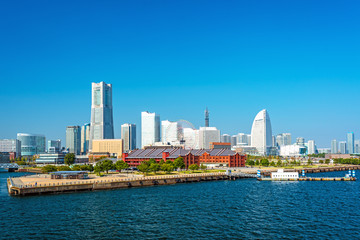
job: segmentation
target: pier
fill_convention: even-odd
[[[316,177],[303,177],[301,178],[256,178],[260,181],[356,181],[356,178],[354,177]]]
[[[99,177],[91,179],[59,179],[61,180],[47,178],[40,181],[40,177],[36,178],[36,175],[32,177],[7,178],[8,191],[11,196],[21,196],[45,194],[53,194],[70,192],[89,191],[104,190],[126,188],[176,184],[181,183],[187,183],[207,181],[228,180],[234,180],[244,178],[254,177],[256,175],[248,174],[231,174],[229,175],[223,172],[217,173],[208,173],[190,174],[172,175],[154,176],[140,177],[136,176],[126,177]]]

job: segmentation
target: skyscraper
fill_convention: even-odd
[[[256,148],[260,155],[267,155],[269,151],[269,148],[273,147],[272,146],[272,132],[270,118],[266,110],[267,109],[264,109],[257,114],[253,122],[251,133],[251,146]]]
[[[48,153],[59,153],[61,149],[61,140],[59,139],[57,140],[48,140],[48,145],[47,150],[48,148]]]
[[[90,124],[88,123],[89,124],[84,124],[81,128],[81,152],[82,154],[86,154],[89,150],[89,146],[90,132]]]
[[[276,136],[276,143],[278,146],[291,145],[291,133],[281,133]]]
[[[215,127],[200,127],[199,132],[199,147],[202,149],[209,149],[210,147],[210,142],[220,142],[220,130],[219,130]]]
[[[142,147],[149,145],[153,145],[155,142],[159,142],[160,140],[160,116],[155,113],[143,112],[141,114],[141,143]]]
[[[346,141],[340,141],[339,144],[339,152],[342,154],[346,154],[347,150]]]
[[[113,118],[112,95],[112,85],[104,82],[99,83],[92,83],[92,103],[91,114],[90,133],[89,148],[92,149],[92,140],[97,139],[114,139]]]
[[[178,137],[180,133],[179,125],[178,122],[173,122],[166,120],[162,121],[161,122],[161,141],[165,144],[170,143],[174,143],[180,140],[182,139],[178,139]]]
[[[300,137],[296,138],[296,145],[305,146],[305,139],[303,137]]]
[[[232,137],[231,135],[231,145],[232,147],[237,145],[238,141],[238,136],[237,135],[233,135]]]
[[[355,140],[354,149],[354,153],[359,154],[360,154],[360,140]]]
[[[75,155],[79,155],[81,151],[81,130],[80,126],[68,126],[66,129],[66,147],[69,151],[69,153],[74,153]]]
[[[315,141],[313,140],[309,140],[308,143],[308,154],[316,154],[316,148]]]
[[[237,143],[243,145],[247,145],[251,144],[249,142],[248,135],[243,133],[238,133],[237,138]]]
[[[331,153],[336,154],[338,153],[338,143],[336,139],[335,139],[331,141]]]
[[[136,149],[136,125],[134,124],[130,124],[126,123],[122,125],[121,126],[121,138],[123,141],[123,151],[130,151]]]
[[[353,154],[354,152],[354,133],[351,132],[347,134],[347,145],[346,143],[347,149],[347,153],[349,154]]]
[[[221,134],[221,142],[226,143],[231,143],[231,136],[227,134],[223,134],[222,136]]]
[[[209,127],[209,112],[207,107],[206,106],[205,115],[205,127]]]

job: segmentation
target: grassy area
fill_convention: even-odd
[[[155,172],[150,172],[146,173],[146,176],[151,176],[168,175],[176,175],[187,174],[202,173],[206,173],[221,172],[225,172],[225,170],[198,170],[194,171],[188,170],[187,171],[183,171],[177,172],[179,171],[173,171],[169,173],[161,171],[154,173]],[[137,174],[142,175],[144,174],[140,172],[137,172],[133,174]]]

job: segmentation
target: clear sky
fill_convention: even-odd
[[[1,105],[0,138],[15,138],[18,132],[45,134],[48,139],[65,139],[66,125],[81,125],[90,121],[91,83],[103,81],[113,84],[113,98],[115,137],[120,138],[120,125],[126,122],[136,123],[140,133],[140,112],[146,110],[160,114],[162,120],[173,120],[186,119],[198,127],[204,125],[204,112],[206,105],[210,111],[210,125],[218,127],[222,133],[235,134],[241,132],[250,133],[252,121],[256,114],[265,107],[269,112],[274,133],[291,132],[294,140],[299,136],[315,140],[319,147],[329,147],[331,139],[345,140],[347,131],[355,131],[355,138],[360,138],[360,93],[360,1],[267,1],[208,1],[149,1],[37,1],[0,1],[0,99]]]

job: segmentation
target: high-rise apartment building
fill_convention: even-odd
[[[48,140],[48,144],[47,149],[48,153],[59,153],[61,150],[61,140],[59,139],[57,140]]]
[[[231,136],[227,134],[223,134],[222,136],[221,134],[221,142],[226,143],[231,143]]]
[[[69,153],[74,153],[75,155],[79,155],[81,151],[81,130],[80,126],[68,126],[66,129],[66,149],[68,149]]]
[[[257,114],[253,122],[251,133],[251,145],[252,147],[256,147],[257,150],[260,155],[268,155],[269,151],[272,146],[272,131],[270,119],[268,112],[264,109]]]
[[[296,145],[305,146],[305,139],[303,137],[300,137],[296,138]]]
[[[232,147],[237,145],[238,141],[236,140],[238,140],[238,136],[237,135],[233,135],[232,137],[231,135],[231,142],[230,142]]]
[[[346,154],[347,152],[347,146],[346,141],[340,141],[339,144],[339,152],[342,154]]]
[[[91,112],[90,133],[89,148],[92,149],[92,140],[97,139],[114,139],[113,118],[112,93],[112,85],[104,82],[99,83],[92,83],[92,103]]]
[[[215,127],[200,127],[199,132],[199,147],[202,149],[209,149],[210,147],[210,142],[220,142],[220,130],[219,130]]]
[[[307,148],[308,146],[308,154],[316,154],[316,148],[315,141],[313,140],[309,140],[307,146],[308,144]]]
[[[141,114],[141,146],[143,147],[148,145],[152,145],[156,142],[160,142],[160,116],[155,113],[143,112]]]
[[[122,125],[121,126],[121,138],[123,142],[123,151],[127,152],[132,150],[136,149],[136,125],[134,124],[130,124],[126,123]]]
[[[83,154],[87,154],[89,152],[89,148],[90,132],[90,124],[88,123],[86,124],[84,124],[81,128],[81,153]]]
[[[360,154],[360,140],[355,140],[354,149],[354,153],[359,154]]]
[[[279,146],[291,145],[291,134],[289,133],[281,133],[276,136],[276,145]]]
[[[17,138],[21,143],[21,156],[25,156],[26,157],[31,156],[42,153],[45,153],[46,145],[45,135],[34,134],[20,133],[17,134]]]
[[[353,154],[354,152],[354,133],[351,132],[347,134],[347,145],[346,143],[347,149],[347,153],[349,154]]]
[[[21,155],[21,142],[17,139],[1,139],[0,142],[0,152],[3,153],[14,153],[13,157],[20,157]]]
[[[331,141],[331,153],[336,154],[338,153],[338,141],[335,139]]]
[[[237,144],[245,145],[249,145],[250,144],[248,136],[248,134],[242,133],[238,133],[237,138]]]

